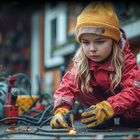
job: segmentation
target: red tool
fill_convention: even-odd
[[[16,76],[11,76],[8,78],[8,82],[7,80],[9,87],[8,92],[6,98],[6,102],[4,106],[4,116],[5,118],[10,117],[18,117],[18,105],[17,107],[16,102],[19,91],[17,88],[14,88],[14,84],[17,79]],[[4,121],[9,124],[10,122],[10,124],[13,123],[17,123],[17,120],[12,120],[13,119],[9,120]]]

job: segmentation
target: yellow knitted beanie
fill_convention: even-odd
[[[88,5],[88,6],[84,8],[80,15],[79,15],[77,19],[77,23],[76,28],[75,27],[77,41],[81,42],[80,41],[80,38],[82,34],[87,33],[91,33],[100,35],[111,38],[118,42],[120,39],[119,21],[112,4],[108,2],[93,2]]]

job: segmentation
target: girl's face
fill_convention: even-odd
[[[100,62],[107,58],[110,54],[112,50],[113,42],[113,40],[99,35],[91,34],[83,34],[81,37],[81,47],[82,47],[84,52],[86,56],[87,57],[93,61],[96,62]]]

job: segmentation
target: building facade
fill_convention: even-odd
[[[41,85],[43,89],[52,94],[57,88],[60,82],[62,77],[67,70],[71,67],[72,58],[75,52],[79,46],[75,40],[74,34],[76,22],[76,18],[87,3],[61,2],[57,3],[46,3],[43,9],[34,13],[32,16],[32,24],[31,57],[31,71],[32,87],[32,91],[35,95],[38,89],[37,76],[41,79],[40,85]],[[126,32],[129,39],[132,51],[136,56],[138,55],[140,48],[140,32],[139,28],[140,22],[140,14],[139,10],[138,10],[140,6],[134,3],[126,4],[121,2],[122,3],[114,3],[118,16],[121,22],[121,26]],[[140,60],[138,56],[138,62]]]

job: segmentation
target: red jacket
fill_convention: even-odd
[[[78,100],[83,106],[88,107],[101,101],[105,100],[111,104],[116,115],[123,114],[125,118],[132,119],[139,119],[140,121],[140,86],[135,85],[135,81],[140,81],[140,72],[136,63],[136,60],[133,54],[130,52],[128,39],[126,40],[124,49],[123,49],[125,56],[125,67],[122,74],[122,78],[121,85],[123,86],[118,86],[115,90],[115,95],[110,91],[108,91],[111,82],[109,76],[109,72],[114,71],[114,69],[111,65],[110,61],[107,61],[103,64],[98,64],[90,61],[89,63],[90,71],[93,77],[91,83],[94,89],[94,93],[87,93],[86,95],[82,93],[75,82],[75,78],[76,74],[75,73],[75,69],[73,68],[66,73],[62,79],[62,80],[59,87],[54,94],[54,109],[58,108],[59,107],[64,107],[70,109],[71,109],[72,106],[75,100]]]

